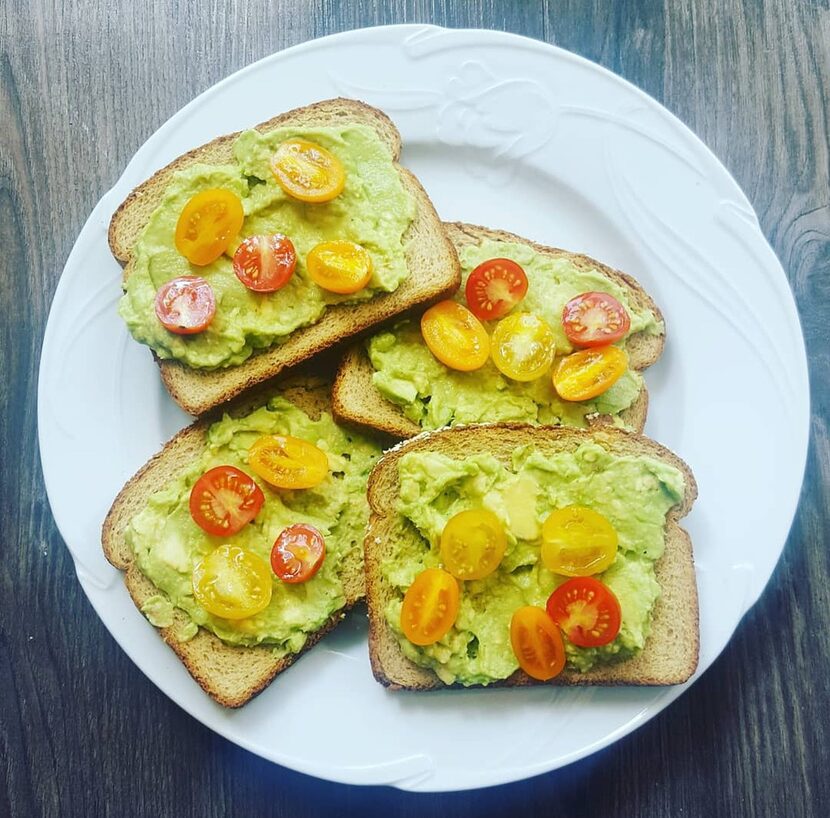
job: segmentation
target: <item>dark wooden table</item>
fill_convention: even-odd
[[[632,2],[577,0],[333,2],[322,0],[120,3],[115,0],[5,0],[0,9],[0,407],[0,816],[177,816],[373,814],[418,816],[458,815],[818,816],[830,814],[830,705],[830,596],[825,532],[830,528],[828,413],[830,297],[830,8],[826,0]],[[800,509],[781,561],[761,601],[750,611],[722,656],[686,695],[642,729],[591,759],[527,782],[471,793],[423,796],[323,783],[271,765],[213,735],[167,699],[134,667],[97,619],[75,579],[72,563],[50,516],[38,460],[35,414],[37,368],[42,334],[61,268],[87,215],[144,140],[187,101],[233,71],[269,53],[320,35],[364,25],[419,22],[510,30],[558,44],[604,65],[642,87],[685,121],[713,149],[747,192],[796,292],[810,356],[813,391],[812,443]]]

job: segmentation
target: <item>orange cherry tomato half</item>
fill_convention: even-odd
[[[507,541],[504,529],[498,517],[492,512],[486,509],[474,509],[457,513],[447,522],[441,535],[440,544],[441,557],[446,570],[458,579],[465,580],[481,579],[492,573],[499,566],[507,547]]]
[[[290,196],[303,202],[318,203],[330,201],[342,192],[345,184],[345,170],[339,159],[323,147],[307,140],[295,138],[281,142],[271,160],[271,169],[280,187]]]
[[[372,275],[372,260],[369,252],[360,245],[349,241],[340,240],[321,243],[315,246],[308,254],[306,264],[309,276],[321,288],[339,294],[350,294],[363,289],[368,283]]]
[[[624,338],[630,327],[630,317],[624,306],[614,297],[607,293],[591,291],[581,294],[568,301],[563,310],[562,320],[566,336],[573,345],[579,347],[592,347],[612,344]]]
[[[216,309],[215,297],[209,283],[204,278],[197,276],[182,276],[166,282],[158,291],[155,300],[155,314],[164,327],[171,332],[183,335],[197,334],[207,328],[213,319]]]
[[[297,258],[293,244],[286,236],[279,234],[268,235],[256,235],[246,238],[235,251],[233,259],[233,270],[238,279],[250,290],[265,293],[277,291],[287,284],[294,272]]]
[[[608,346],[580,350],[560,359],[553,370],[553,385],[560,397],[569,401],[583,401],[596,397],[609,389],[624,373],[628,367],[628,357],[625,351],[615,346]]]
[[[541,560],[550,571],[567,576],[589,576],[604,571],[613,563],[617,555],[618,535],[611,523],[601,514],[587,507],[571,505],[553,511],[542,524]]]
[[[568,580],[554,590],[546,604],[548,614],[562,629],[569,640],[575,645],[582,647],[595,647],[608,644],[614,640],[619,632],[621,624],[621,611],[619,602],[609,587],[593,577],[577,577]]]
[[[514,313],[501,320],[496,326],[491,339],[491,356],[495,365],[506,377],[523,382],[534,380],[546,374],[550,368],[555,354],[555,337],[551,328],[544,320],[531,313]]]
[[[180,215],[175,232],[175,245],[178,251],[194,265],[201,266],[210,264],[221,256],[241,230],[244,219],[244,213],[241,199],[234,192],[220,188],[216,188],[203,191],[195,195],[187,202]]]
[[[270,602],[273,588],[271,574],[266,563],[254,553],[239,546],[222,545],[212,551],[195,566],[192,573],[192,586],[196,601],[211,614],[222,618],[235,620],[247,618],[263,610]]]
[[[476,267],[468,277],[465,289],[467,305],[476,317],[484,321],[497,319],[503,317],[520,301],[525,297],[528,289],[528,280],[523,268],[514,261],[504,258],[495,258],[486,261]]]
[[[450,573],[438,568],[429,568],[419,574],[405,594],[401,611],[400,624],[405,636],[414,644],[422,646],[432,644],[442,638],[450,629],[456,620],[459,609],[459,588],[456,580]]]
[[[564,643],[560,630],[544,610],[535,606],[525,606],[516,610],[511,620],[510,635],[512,648],[522,670],[532,678],[542,681],[547,681],[557,676],[563,670],[566,660]]]
[[[471,311],[455,301],[445,300],[428,309],[421,318],[421,330],[425,343],[436,358],[450,368],[462,371],[472,371],[480,368],[486,363],[490,352],[490,340],[484,327]]]
[[[284,529],[277,538],[271,552],[271,566],[275,575],[285,582],[293,584],[305,582],[313,577],[321,567],[325,557],[325,541],[320,532],[309,524],[295,524]]]
[[[285,489],[305,489],[312,488],[320,484],[328,474],[329,468],[328,458],[324,452],[312,443],[296,437],[279,435],[265,435],[256,440],[248,451],[248,462],[251,469],[264,480],[273,486]]]
[[[232,466],[219,466],[206,471],[195,483],[190,493],[189,504],[190,513],[195,523],[210,535],[217,536],[232,535],[237,533],[256,517],[264,502],[264,494],[254,480],[242,471]]]

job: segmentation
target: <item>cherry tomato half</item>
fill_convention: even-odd
[[[456,620],[459,609],[459,588],[456,580],[450,573],[438,568],[432,568],[421,571],[405,594],[401,611],[400,624],[405,636],[415,645],[429,645],[441,639],[450,629]]]
[[[235,545],[222,545],[212,551],[195,566],[192,573],[192,585],[196,601],[211,614],[227,619],[244,619],[257,613],[269,605],[272,593],[271,573],[263,560],[251,551]]]
[[[539,681],[547,681],[555,677],[563,670],[566,660],[565,648],[561,632],[545,610],[535,606],[525,606],[516,610],[511,620],[510,629],[511,645],[521,668],[526,674]]]
[[[309,276],[317,285],[326,290],[340,294],[350,294],[363,289],[372,277],[372,259],[367,250],[360,245],[349,241],[339,240],[319,243],[308,254],[306,264]]]
[[[166,282],[158,291],[155,300],[155,312],[158,319],[166,329],[174,333],[184,335],[196,334],[207,328],[213,319],[216,309],[215,297],[209,283],[204,278],[197,276],[182,276]]]
[[[486,261],[476,267],[468,277],[465,290],[467,304],[476,317],[482,320],[493,320],[503,317],[520,301],[525,297],[528,289],[528,280],[523,268],[514,261],[504,258],[495,258]]]
[[[607,346],[580,350],[560,359],[553,371],[553,386],[561,398],[570,401],[581,401],[593,398],[608,390],[624,373],[628,367],[628,355],[617,346]]]
[[[194,265],[203,266],[211,263],[220,257],[240,231],[244,220],[244,213],[241,199],[234,192],[220,188],[216,188],[203,191],[195,195],[187,202],[180,215],[175,232],[175,245],[178,251]]]
[[[325,453],[315,445],[302,439],[285,435],[265,435],[256,440],[249,450],[248,461],[250,468],[259,476],[274,487],[288,489],[302,489],[313,488],[322,482],[328,473],[329,467],[328,459]]]
[[[605,516],[587,507],[571,505],[553,511],[543,523],[542,532],[541,558],[547,568],[556,573],[568,576],[586,576],[602,572],[610,566],[616,558],[618,541],[617,532]]]
[[[621,610],[618,600],[609,587],[593,577],[577,577],[568,580],[553,591],[546,604],[548,614],[562,629],[569,640],[575,645],[582,647],[595,647],[608,644],[614,640],[619,632],[621,624]]]
[[[447,522],[441,535],[440,544],[441,557],[446,570],[458,579],[465,580],[481,579],[492,573],[499,565],[506,550],[507,541],[504,529],[498,517],[492,512],[486,509],[475,509],[457,513]]]
[[[293,244],[286,236],[279,234],[271,235],[256,235],[246,238],[235,251],[233,259],[233,270],[238,279],[249,289],[256,292],[275,292],[287,284],[294,272],[297,258]]]
[[[490,340],[483,325],[467,308],[452,300],[446,300],[436,304],[425,312],[421,319],[421,330],[425,343],[436,358],[450,368],[462,371],[472,371],[480,368],[486,363],[490,352]]]
[[[298,138],[293,138],[281,142],[271,160],[271,168],[278,183],[288,195],[303,202],[318,203],[330,201],[342,192],[345,184],[345,170],[339,159],[324,148],[310,141]]]
[[[614,297],[607,293],[593,291],[581,294],[568,301],[563,310],[562,320],[566,336],[573,345],[579,347],[592,347],[612,344],[624,338],[630,327],[630,317],[624,306]]]
[[[501,320],[495,328],[491,341],[491,355],[494,363],[501,373],[512,379],[523,382],[534,380],[546,374],[550,368],[555,354],[555,337],[549,325],[539,317],[531,313],[515,313]]]
[[[309,524],[295,524],[284,529],[277,538],[271,552],[271,567],[276,576],[285,582],[293,584],[305,582],[313,577],[321,567],[325,557],[325,541],[320,532]]]
[[[218,466],[207,471],[197,480],[191,491],[189,501],[189,509],[194,522],[210,535],[217,536],[232,535],[238,533],[244,526],[255,518],[264,503],[264,494],[254,480],[242,471],[232,466]]]

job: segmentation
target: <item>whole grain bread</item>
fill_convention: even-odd
[[[396,439],[408,438],[421,432],[422,428],[404,415],[401,408],[384,398],[371,381],[374,369],[362,344],[357,344],[346,351],[338,369],[332,395],[333,412],[340,420],[380,431]],[[578,268],[597,270],[627,290],[632,303],[638,307],[652,310],[659,319],[663,318],[659,308],[634,278],[584,255],[542,245],[508,232],[458,222],[444,223],[447,234],[457,250],[469,245],[477,245],[488,239],[526,244],[539,254],[554,258],[567,257]],[[655,363],[662,353],[665,341],[665,329],[660,335],[651,335],[641,332],[631,335],[627,340],[626,347],[631,368],[641,371]],[[640,395],[620,416],[627,427],[640,432],[644,428],[648,406],[647,390],[643,385]],[[613,421],[610,415],[594,415],[588,418],[589,427],[605,426]]]
[[[353,123],[371,126],[389,149],[404,187],[416,201],[416,217],[403,236],[407,268],[410,274],[395,291],[378,295],[364,302],[330,306],[316,323],[292,332],[285,341],[256,353],[240,365],[212,371],[194,369],[174,360],[158,360],[163,382],[175,401],[188,412],[198,415],[328,348],[416,307],[427,306],[452,294],[460,284],[460,268],[455,250],[447,238],[432,202],[414,175],[398,164],[401,146],[400,134],[386,114],[359,101],[344,99],[330,99],[287,112],[257,126],[256,130],[265,133],[284,126],[299,127],[330,126]],[[232,147],[238,132],[220,137],[179,157],[131,192],[112,217],[108,235],[110,248],[114,256],[125,265],[124,280],[131,274],[132,251],[175,173],[193,164],[224,164],[232,161]]]
[[[114,501],[102,526],[102,545],[106,557],[111,564],[125,572],[126,586],[136,606],[140,608],[148,598],[161,593],[141,572],[133,561],[133,554],[123,535],[132,517],[144,508],[150,495],[174,478],[203,453],[208,427],[222,416],[215,411],[179,432],[126,484]],[[227,645],[209,631],[201,628],[193,639],[183,642],[176,638],[176,631],[190,621],[184,612],[174,607],[174,621],[170,627],[157,628],[163,639],[177,654],[193,677],[211,697],[221,704],[233,708],[243,705],[268,685],[274,677],[293,663],[300,654],[276,658],[269,646],[239,647]],[[324,412],[329,412],[329,384],[317,378],[301,377],[285,382],[278,392],[315,420]],[[343,582],[346,606],[331,616],[324,626],[309,636],[301,652],[306,651],[341,621],[347,610],[363,597],[365,588],[362,561],[356,560],[341,566],[340,576]],[[261,388],[226,409],[233,416],[243,416],[264,403],[275,391]]]
[[[689,536],[677,522],[689,512],[698,493],[692,470],[676,455],[648,438],[615,428],[581,430],[563,427],[542,427],[523,424],[494,424],[450,428],[420,435],[388,451],[375,466],[368,483],[370,519],[364,546],[369,622],[369,653],[374,676],[383,684],[394,689],[429,690],[447,687],[432,670],[418,666],[403,655],[396,637],[385,618],[384,610],[397,591],[383,578],[383,561],[388,558],[389,544],[403,539],[421,543],[421,536],[413,525],[395,510],[400,489],[398,464],[402,455],[412,452],[438,452],[460,459],[479,452],[490,453],[508,466],[515,448],[528,443],[544,454],[573,450],[589,439],[618,455],[646,455],[676,467],[684,474],[686,485],[683,500],[668,511],[666,522],[665,551],[654,567],[662,592],[654,608],[651,633],[642,652],[633,659],[598,666],[584,674],[568,668],[548,683],[536,681],[519,670],[496,686],[554,685],[670,685],[685,682],[697,668],[699,648],[698,601],[692,547]]]

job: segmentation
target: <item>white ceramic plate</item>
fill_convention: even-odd
[[[358,613],[241,711],[226,711],[208,699],[130,601],[119,573],[105,562],[99,543],[100,524],[119,487],[189,419],[167,398],[148,350],[132,341],[116,313],[122,271],[107,250],[107,227],[112,212],[133,187],[176,156],[214,137],[267,119],[278,112],[336,95],[356,96],[389,112],[404,136],[403,162],[419,176],[443,217],[503,228],[554,245],[588,253],[637,276],[667,317],[668,341],[664,358],[646,374],[652,401],[647,432],[688,460],[699,480],[700,498],[686,522],[695,546],[701,613],[700,673],[710,665],[761,592],[779,558],[796,506],[805,463],[808,435],[808,385],[804,346],[794,302],[781,267],[761,233],[753,210],[733,179],[699,140],[655,101],[604,69],[558,48],[499,32],[402,26],[361,30],[313,41],[266,58],[214,86],[175,115],[146,142],[89,217],[68,259],[49,317],[41,362],[38,415],[42,462],[53,514],[75,561],[79,580],[100,617],[124,650],[158,687],[201,722],[249,750],[291,768],[338,781],[425,790],[461,790],[520,779],[562,766],[606,746],[654,716],[685,689],[486,690],[413,694],[389,693],[370,676],[364,618]]]

